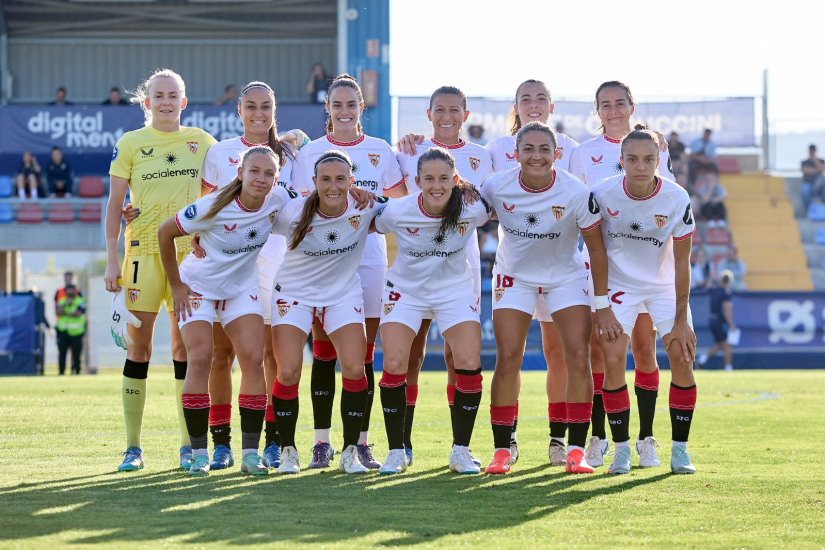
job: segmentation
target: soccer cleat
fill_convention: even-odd
[[[413,462],[413,449],[410,447],[405,447],[405,449],[404,449],[408,465],[408,466],[412,466]]]
[[[280,464],[277,470],[277,474],[296,474],[300,473],[300,468],[298,452],[295,447],[289,446],[281,449]]]
[[[376,469],[381,467],[381,463],[376,460],[371,452],[374,445],[364,443],[356,446],[360,462],[364,466],[369,469]]]
[[[330,462],[334,456],[335,452],[330,443],[323,443],[319,441],[313,448],[312,453],[313,458],[308,467],[312,469],[318,469],[327,468],[330,466]]]
[[[472,463],[479,467],[481,466],[482,462],[472,454],[472,451],[468,449],[468,452]]]
[[[552,466],[564,466],[566,463],[566,450],[563,444],[551,439],[548,450],[548,455]]]
[[[631,454],[629,446],[622,446],[616,448],[613,454],[614,456],[613,460],[608,469],[608,474],[626,474],[630,472],[631,468]]]
[[[685,448],[673,445],[672,449],[671,464],[671,471],[675,474],[694,474],[696,470],[691,461],[692,457],[686,450]]]
[[[218,470],[230,467],[234,465],[234,454],[230,448],[221,444],[215,446],[212,459],[210,463],[210,470]]]
[[[269,467],[277,469],[280,465],[280,461],[281,449],[276,443],[272,442],[264,451],[263,455]]]
[[[510,453],[511,457],[510,459],[511,465],[515,465],[518,461],[519,457],[518,441],[515,439],[511,439],[510,444]]]
[[[191,464],[188,470],[188,475],[194,477],[204,477],[208,475],[210,468],[208,455],[197,455],[192,457]]]
[[[256,476],[264,475],[268,474],[268,464],[265,459],[256,453],[249,453],[243,457],[240,469],[241,473]]]
[[[655,467],[660,466],[660,462],[658,458],[656,448],[660,446],[654,437],[649,436],[642,440],[637,440],[635,446],[640,458],[639,463],[639,467]]]
[[[459,446],[455,445],[451,452],[449,463],[449,467],[451,471],[460,474],[476,474],[480,473],[480,469],[478,465],[474,463],[473,458],[469,451],[468,447]]]
[[[403,473],[407,470],[408,465],[404,449],[391,449],[388,454],[383,464],[379,469],[379,474],[386,475]]]
[[[609,440],[602,440],[596,436],[592,436],[588,441],[585,453],[585,457],[588,465],[594,468],[599,467],[604,465],[603,457],[606,454],[609,447]]]
[[[124,457],[123,461],[117,468],[118,471],[133,471],[141,469],[144,467],[144,461],[142,455],[142,450],[136,446],[131,446],[122,454]]]
[[[593,467],[588,464],[585,459],[585,453],[579,448],[571,450],[567,453],[565,466],[568,473],[583,474],[590,474],[594,473]]]
[[[361,461],[360,457],[361,451],[360,449],[361,445],[349,445],[340,455],[339,470],[347,474],[360,474],[367,473],[369,470]]]
[[[191,446],[184,446],[180,448],[180,455],[179,453],[180,461],[180,468],[183,470],[189,470],[191,465],[192,459],[192,450]]]
[[[492,462],[485,469],[485,473],[490,474],[505,474],[509,472],[511,467],[511,457],[510,452],[506,449],[500,449],[495,452]]]

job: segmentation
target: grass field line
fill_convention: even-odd
[[[758,393],[759,395],[753,398],[711,403],[697,404],[696,408],[714,407],[745,404],[775,399],[780,397],[779,393],[744,389],[729,390],[739,393]],[[108,437],[123,436],[124,432],[115,432],[111,433],[98,433],[90,434],[62,433],[52,434],[0,436],[0,440],[11,440],[54,437]],[[431,421],[427,422],[415,422],[415,426],[434,425],[450,425],[450,421]],[[179,431],[144,431],[143,435],[160,435],[177,434]],[[519,422],[547,420],[547,416],[518,418]],[[313,426],[296,426],[296,431],[314,430]],[[375,422],[370,425],[375,428],[384,427],[383,423]],[[670,411],[668,407],[657,407],[656,412]],[[487,420],[476,421],[476,425],[488,424]],[[340,428],[343,426],[334,424],[330,428]]]

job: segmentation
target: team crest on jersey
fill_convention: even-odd
[[[190,142],[192,141],[188,142],[187,143],[188,148],[192,154],[196,154],[198,149],[198,142]]]
[[[378,154],[370,154],[368,155],[369,161],[373,166],[377,168],[379,166],[380,160],[380,155]]]
[[[140,294],[140,289],[130,289],[132,288],[128,289],[128,296],[131,302],[134,303],[138,298]]]
[[[560,221],[564,215],[565,211],[565,207],[559,206],[552,206],[552,212],[554,216],[557,221]]]
[[[348,218],[348,221],[351,227],[355,230],[359,228],[361,221],[361,215],[355,215],[357,216],[352,216]]]
[[[469,222],[459,222],[457,225],[457,230],[460,236],[464,236],[469,226]]]
[[[498,288],[494,290],[494,295],[496,302],[499,302],[504,295],[505,291],[506,290],[502,288]]]
[[[557,147],[556,150],[555,160],[562,160],[564,157],[564,147]]]
[[[409,235],[412,236],[418,236],[419,230],[421,228],[414,228],[406,227],[406,229]]]
[[[662,229],[666,224],[668,220],[668,216],[660,215],[654,215],[654,219],[656,224],[659,229]]]
[[[201,307],[202,303],[202,297],[198,296],[190,296],[189,299],[189,303],[192,310],[197,310]]]
[[[269,214],[268,218],[271,225],[273,226],[277,219],[279,212],[278,210],[275,211]]]
[[[394,308],[396,304],[392,303],[387,303],[389,304],[384,304],[383,307],[384,315],[389,315]]]
[[[477,171],[479,169],[480,165],[480,160],[479,158],[469,157],[469,162],[470,166],[473,171]]]
[[[291,306],[287,301],[279,299],[276,303],[278,311],[279,317],[283,318],[285,316],[289,313]]]

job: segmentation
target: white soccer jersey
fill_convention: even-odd
[[[473,288],[473,277],[467,258],[467,243],[475,239],[475,230],[489,219],[491,214],[480,200],[465,207],[456,230],[449,232],[442,238],[436,238],[442,218],[429,215],[424,211],[421,193],[390,201],[384,210],[376,219],[376,229],[382,233],[395,233],[398,250],[396,259],[387,274],[387,281],[398,291],[432,302],[448,300]]]
[[[481,194],[497,212],[502,238],[496,254],[496,270],[527,284],[550,287],[560,285],[580,277],[584,269],[584,263],[578,248],[579,231],[589,230],[601,223],[598,206],[587,188],[581,181],[562,170],[554,170],[553,182],[546,188],[539,190],[531,190],[521,182],[521,168],[515,168],[510,170],[493,174],[483,183]]]
[[[180,267],[181,279],[205,299],[222,300],[236,297],[258,281],[257,257],[268,237],[273,223],[294,194],[278,186],[267,195],[261,208],[249,211],[237,198],[213,217],[204,219],[218,195],[213,193],[202,198],[178,212],[175,216],[176,225],[185,235],[200,231],[200,245],[206,252],[206,257],[198,258],[192,254],[188,255]]]
[[[601,227],[609,263],[609,285],[611,289],[649,291],[653,289],[672,290],[675,283],[675,268],[673,252],[673,241],[683,240],[695,234],[695,226],[688,193],[674,181],[658,178],[658,184],[652,194],[643,198],[633,197],[627,190],[625,176],[615,176],[601,182],[592,191],[600,207],[603,223]]]
[[[570,165],[569,172],[584,182],[590,189],[600,180],[618,175],[624,175],[624,170],[620,162],[621,154],[621,140],[615,140],[606,135],[602,135],[590,139],[580,144],[574,151],[570,159]],[[668,152],[660,152],[660,160],[657,172],[670,180],[674,180],[670,158]]]
[[[350,292],[361,294],[360,280],[357,272],[366,243],[371,222],[385,206],[387,199],[376,201],[372,208],[358,210],[355,201],[348,197],[346,210],[337,217],[328,217],[317,211],[308,232],[296,249],[287,251],[275,277],[273,300],[279,293],[314,307],[324,307],[332,305]],[[300,198],[289,203],[277,218],[273,226],[273,231],[286,237],[288,243],[300,217],[306,201]]]
[[[217,142],[208,152],[204,161],[202,181],[203,185],[211,189],[219,189],[229,184],[237,176],[240,157],[249,148],[257,146],[268,146],[268,143],[260,144],[250,143],[241,136]],[[286,250],[285,240],[282,236],[272,234],[260,252],[261,257],[273,262],[280,262]],[[292,169],[295,163],[288,155],[285,162],[279,169],[278,185],[304,195],[310,192],[306,189],[294,189],[292,185]],[[289,148],[294,153],[292,146],[285,142],[283,146]]]
[[[492,159],[492,168],[494,172],[508,170],[518,166],[515,153],[516,145],[516,136],[502,136],[488,143],[485,148],[489,153]],[[556,133],[557,145],[557,157],[554,163],[555,167],[568,171],[571,157],[573,152],[579,144],[577,141],[562,133]]]
[[[380,139],[364,135],[352,142],[338,142],[327,135],[309,143],[303,147],[297,157],[296,167],[293,171],[293,184],[313,189],[314,163],[325,151],[338,150],[346,153],[353,162],[354,185],[374,193],[380,196],[385,191],[403,184],[403,178],[393,151],[389,144]],[[360,265],[388,265],[386,250],[386,241],[382,234],[369,234]]]

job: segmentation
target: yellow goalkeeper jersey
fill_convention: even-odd
[[[182,127],[174,132],[163,132],[147,126],[141,129],[128,132],[119,139],[113,151],[109,174],[129,180],[131,205],[141,210],[140,216],[128,225],[125,232],[125,251],[130,256],[158,254],[157,232],[160,225],[183,208],[200,198],[202,182],[201,171],[207,151],[216,141],[211,135],[199,128]],[[178,253],[191,251],[189,236],[177,240]]]

